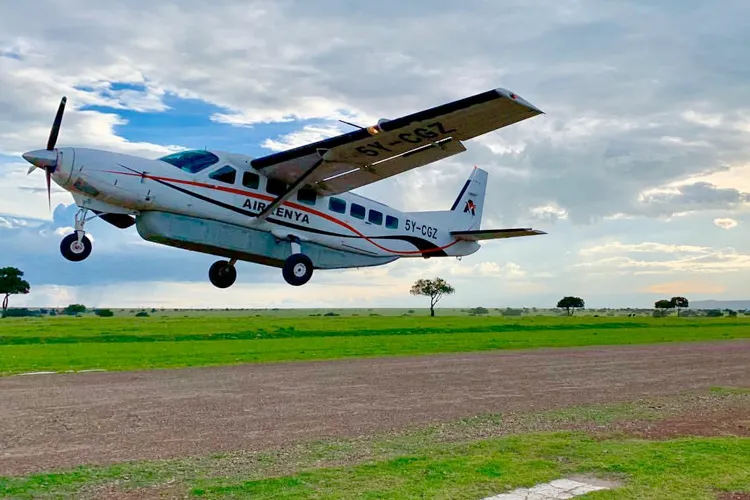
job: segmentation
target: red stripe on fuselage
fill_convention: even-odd
[[[292,202],[285,201],[280,206],[288,206],[297,210],[318,216],[343,227],[382,250],[394,254],[409,255],[429,253],[445,250],[459,242],[461,240],[456,239],[452,242],[444,246],[424,250],[408,251],[398,251],[389,249],[382,246],[347,223],[320,211]],[[229,187],[213,185],[199,182],[145,174],[105,170],[104,172],[120,175],[124,175],[147,178],[155,180],[166,181],[230,193],[272,202],[275,197]]]

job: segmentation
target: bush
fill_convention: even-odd
[[[489,314],[489,310],[483,307],[477,307],[475,308],[469,309],[469,315],[484,315]]]
[[[507,308],[501,312],[502,316],[522,316],[523,312],[523,310],[521,309],[517,309]]]
[[[149,314],[145,311],[141,311],[137,313],[136,312],[135,317],[149,317]]]
[[[42,314],[38,311],[32,311],[27,308],[8,308],[2,315],[2,317],[38,317]]]
[[[70,304],[64,309],[63,314],[68,315],[72,315],[72,316],[85,313],[87,308],[82,304]]]
[[[114,312],[109,309],[96,309],[94,312],[97,316],[102,317],[110,317],[114,316]]]
[[[723,315],[722,311],[718,309],[712,309],[714,310],[709,310],[706,312],[706,316],[709,317],[722,317]]]

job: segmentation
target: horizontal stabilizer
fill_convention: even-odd
[[[529,228],[513,228],[509,229],[496,229],[486,230],[464,231],[453,231],[450,234],[460,240],[475,241],[509,238],[548,234],[542,231]]]

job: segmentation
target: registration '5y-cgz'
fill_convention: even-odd
[[[55,147],[67,98],[60,102],[46,149],[24,153],[23,158],[46,173],[48,196],[51,179],[71,193],[78,208],[73,232],[62,240],[61,253],[69,261],[83,261],[93,249],[85,230],[86,223],[96,217],[124,230],[134,224],[144,240],[223,257],[209,268],[209,279],[216,287],[227,288],[236,281],[236,261],[248,261],[281,268],[284,279],[291,285],[301,286],[310,280],[314,269],[335,269],[384,265],[402,257],[461,257],[477,252],[481,240],[546,234],[530,228],[480,229],[488,172],[474,167],[449,210],[404,212],[351,192],[355,189],[466,151],[464,141],[543,113],[539,109],[507,89],[496,89],[392,120],[382,119],[375,125],[285,151],[258,158],[216,150],[188,150],[153,159],[88,148]]]

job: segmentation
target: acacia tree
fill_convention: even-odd
[[[674,305],[671,300],[662,299],[655,302],[654,306],[656,309],[660,309],[664,310],[663,316],[667,314],[667,310],[671,309],[675,306]]]
[[[442,278],[437,278],[433,280],[420,279],[414,283],[410,291],[411,295],[420,295],[430,297],[430,316],[434,318],[434,307],[441,298],[446,294],[451,294],[455,292],[455,289]]]
[[[583,299],[579,297],[570,296],[566,296],[560,300],[557,304],[557,308],[562,308],[566,309],[568,317],[572,315],[574,310],[577,308],[583,309],[585,307],[585,303]]]
[[[689,308],[689,303],[687,298],[677,296],[679,297],[672,297],[669,302],[675,308],[676,308],[677,313],[678,318],[680,314],[680,308]]]
[[[7,309],[10,295],[23,294],[28,294],[30,290],[30,284],[22,278],[24,273],[19,269],[12,267],[6,267],[4,268],[0,268],[0,295],[4,295],[2,303],[2,315],[5,316]]]

